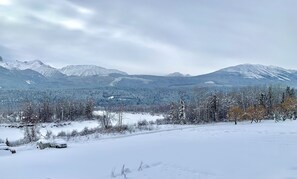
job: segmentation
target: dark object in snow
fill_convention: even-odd
[[[37,144],[37,148],[42,149],[40,150],[47,148],[67,148],[67,144],[64,140],[60,139],[58,139],[51,141],[42,139],[38,141]]]
[[[37,149],[38,147],[41,151],[42,150],[46,148],[50,148],[50,142],[46,140],[42,140],[42,139],[38,141],[37,142]]]
[[[4,143],[0,143],[0,155],[2,155],[2,153],[5,154],[10,154],[8,153],[15,154],[16,152],[16,150],[14,149],[12,149],[9,147]]]
[[[12,149],[10,149],[10,152],[13,154],[17,153],[16,152],[16,150]]]
[[[64,140],[60,139],[57,139],[52,142],[50,144],[52,148],[67,148],[67,144]]]
[[[4,143],[8,146],[10,146],[10,143],[6,137],[6,142]]]

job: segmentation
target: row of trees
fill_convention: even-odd
[[[297,110],[297,101],[294,88],[286,87],[288,88],[276,87],[248,87],[244,88],[227,91],[210,92],[204,89],[197,89],[196,94],[197,94],[196,98],[187,99],[185,95],[181,96],[180,101],[173,103],[167,107],[168,111],[166,120],[170,123],[182,124],[189,123],[195,123],[216,122],[228,120],[234,120],[235,124],[241,120],[249,120],[259,122],[263,119],[269,118],[273,118],[276,120],[295,119]]]
[[[296,118],[297,101],[295,97],[286,97],[281,103],[272,107],[270,112],[269,107],[268,107],[264,105],[260,104],[259,105],[251,106],[245,110],[238,106],[233,106],[229,109],[227,118],[234,120],[234,121],[236,125],[238,120],[246,120],[248,119],[252,121],[258,122],[265,118],[272,118],[276,120],[276,121],[288,119],[292,119],[295,120]]]
[[[78,118],[88,118],[88,119],[92,118],[92,113],[94,108],[94,104],[92,100],[81,101],[79,102],[68,100],[56,102],[52,102],[46,99],[41,102],[36,104],[29,102],[26,103],[19,113],[19,117],[21,121],[22,122],[26,124],[33,124],[43,122],[52,122],[61,121],[74,120]]]
[[[141,88],[127,88],[101,87],[103,88],[90,89],[86,88],[78,89],[65,89],[61,88],[56,89],[24,90],[10,90],[4,88],[0,89],[0,121],[1,119],[1,114],[10,115],[21,108],[22,108],[23,104],[29,101],[32,103],[39,103],[46,98],[56,102],[67,99],[70,99],[74,101],[83,101],[86,99],[92,99],[96,106],[109,107],[115,107],[126,106],[128,110],[136,110],[140,111],[148,108],[155,105],[164,105],[168,104],[172,101],[178,100],[179,95],[179,91],[190,91],[193,89],[187,88],[188,89],[172,88],[149,88],[145,89]]]

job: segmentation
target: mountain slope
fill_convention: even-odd
[[[64,75],[56,69],[50,66],[45,64],[42,62],[38,60],[30,61],[23,61],[25,62],[19,61],[18,60],[16,61],[8,62],[0,61],[0,66],[10,70],[16,69],[14,70],[27,70],[27,69],[35,71],[41,74],[46,77],[59,77]]]
[[[166,76],[171,77],[190,77],[190,75],[188,74],[183,74],[179,72],[173,72],[175,73],[171,73]]]
[[[190,77],[185,78],[180,76],[170,77],[147,76],[143,75],[138,75],[134,77],[136,77],[152,81],[151,82],[143,85],[149,87],[204,87],[202,86],[211,87],[213,86],[226,87],[255,86],[256,85],[271,85],[275,84],[284,85],[297,86],[297,71],[291,70],[287,70],[279,67],[259,65],[247,64],[225,68],[208,74],[207,74]]]
[[[274,85],[272,84],[289,85],[295,87],[297,86],[297,71],[284,69],[279,67],[247,64],[239,65],[226,68],[207,74],[196,76],[185,76],[179,73],[175,73],[169,76],[139,75],[129,75],[126,73],[118,70],[108,69],[93,65],[73,65],[67,66],[59,70],[54,68],[39,61],[38,60],[21,62],[20,61],[10,62],[0,61],[0,87],[9,89],[12,88],[19,88],[17,89],[30,88],[42,89],[55,88],[98,88],[105,87],[128,88],[133,88],[137,89],[146,88],[176,88],[185,87],[189,88],[198,87],[236,87],[262,85]]]
[[[283,68],[273,66],[255,65],[249,64],[245,64],[243,65],[239,65],[231,67],[226,68],[218,71],[222,72],[237,73],[243,76],[245,77],[243,78],[257,79],[274,78],[277,80],[285,81],[289,81],[292,79],[290,79],[295,72],[295,75],[297,71],[291,70],[287,70]]]
[[[4,68],[0,66],[0,88],[11,89],[11,88],[16,89],[38,88],[40,88],[42,84],[46,83],[47,81],[47,79],[42,75],[32,70],[17,70],[13,69],[11,70]]]
[[[111,74],[116,74],[127,75],[127,73],[118,70],[112,69],[108,69],[93,65],[71,65],[64,67],[61,70],[60,68],[60,72],[68,76],[78,76],[82,77],[91,76],[107,76]]]

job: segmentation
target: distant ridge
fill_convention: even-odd
[[[108,69],[93,65],[71,65],[58,69],[57,69],[46,64],[39,60],[29,61],[20,61],[6,62],[3,58],[0,62],[0,90],[7,89],[58,89],[65,88],[69,89],[76,88],[99,88],[103,87],[120,88],[136,88],[140,89],[147,88],[176,88],[185,87],[189,88],[198,87],[236,87],[262,85],[274,85],[272,84],[289,85],[296,88],[297,84],[297,71],[285,69],[280,67],[249,64],[245,64],[229,67],[210,73],[202,75],[194,76],[185,75],[181,73],[177,72],[172,73],[166,76],[142,75],[130,75],[122,71],[114,69]]]
[[[119,70],[113,69],[108,69],[101,67],[93,65],[70,65],[60,69],[60,72],[68,76],[80,76],[84,77],[89,76],[97,76],[95,75],[102,76],[107,76],[111,74],[114,74],[129,75],[125,72],[123,72]]]
[[[171,77],[189,77],[192,75],[186,74],[186,75],[179,72],[173,72],[175,73],[171,73],[166,76]]]

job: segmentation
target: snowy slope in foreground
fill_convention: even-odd
[[[80,179],[84,178],[91,179],[106,179],[111,178],[111,173],[114,169],[115,178],[123,179],[123,176],[116,176],[119,174],[123,164],[131,171],[127,174],[127,178],[132,179],[210,179],[281,179],[296,178],[297,174],[297,144],[296,140],[297,136],[297,121],[289,121],[282,123],[275,123],[271,120],[258,124],[242,123],[236,126],[230,123],[210,125],[197,126],[193,128],[126,137],[98,140],[81,143],[70,143],[68,148],[64,150],[49,149],[40,151],[36,149],[22,151],[14,155],[0,158],[1,163],[1,177],[6,178],[21,179],[25,178],[36,179],[44,178],[57,179]],[[143,164],[143,170],[137,171],[142,160]]]

